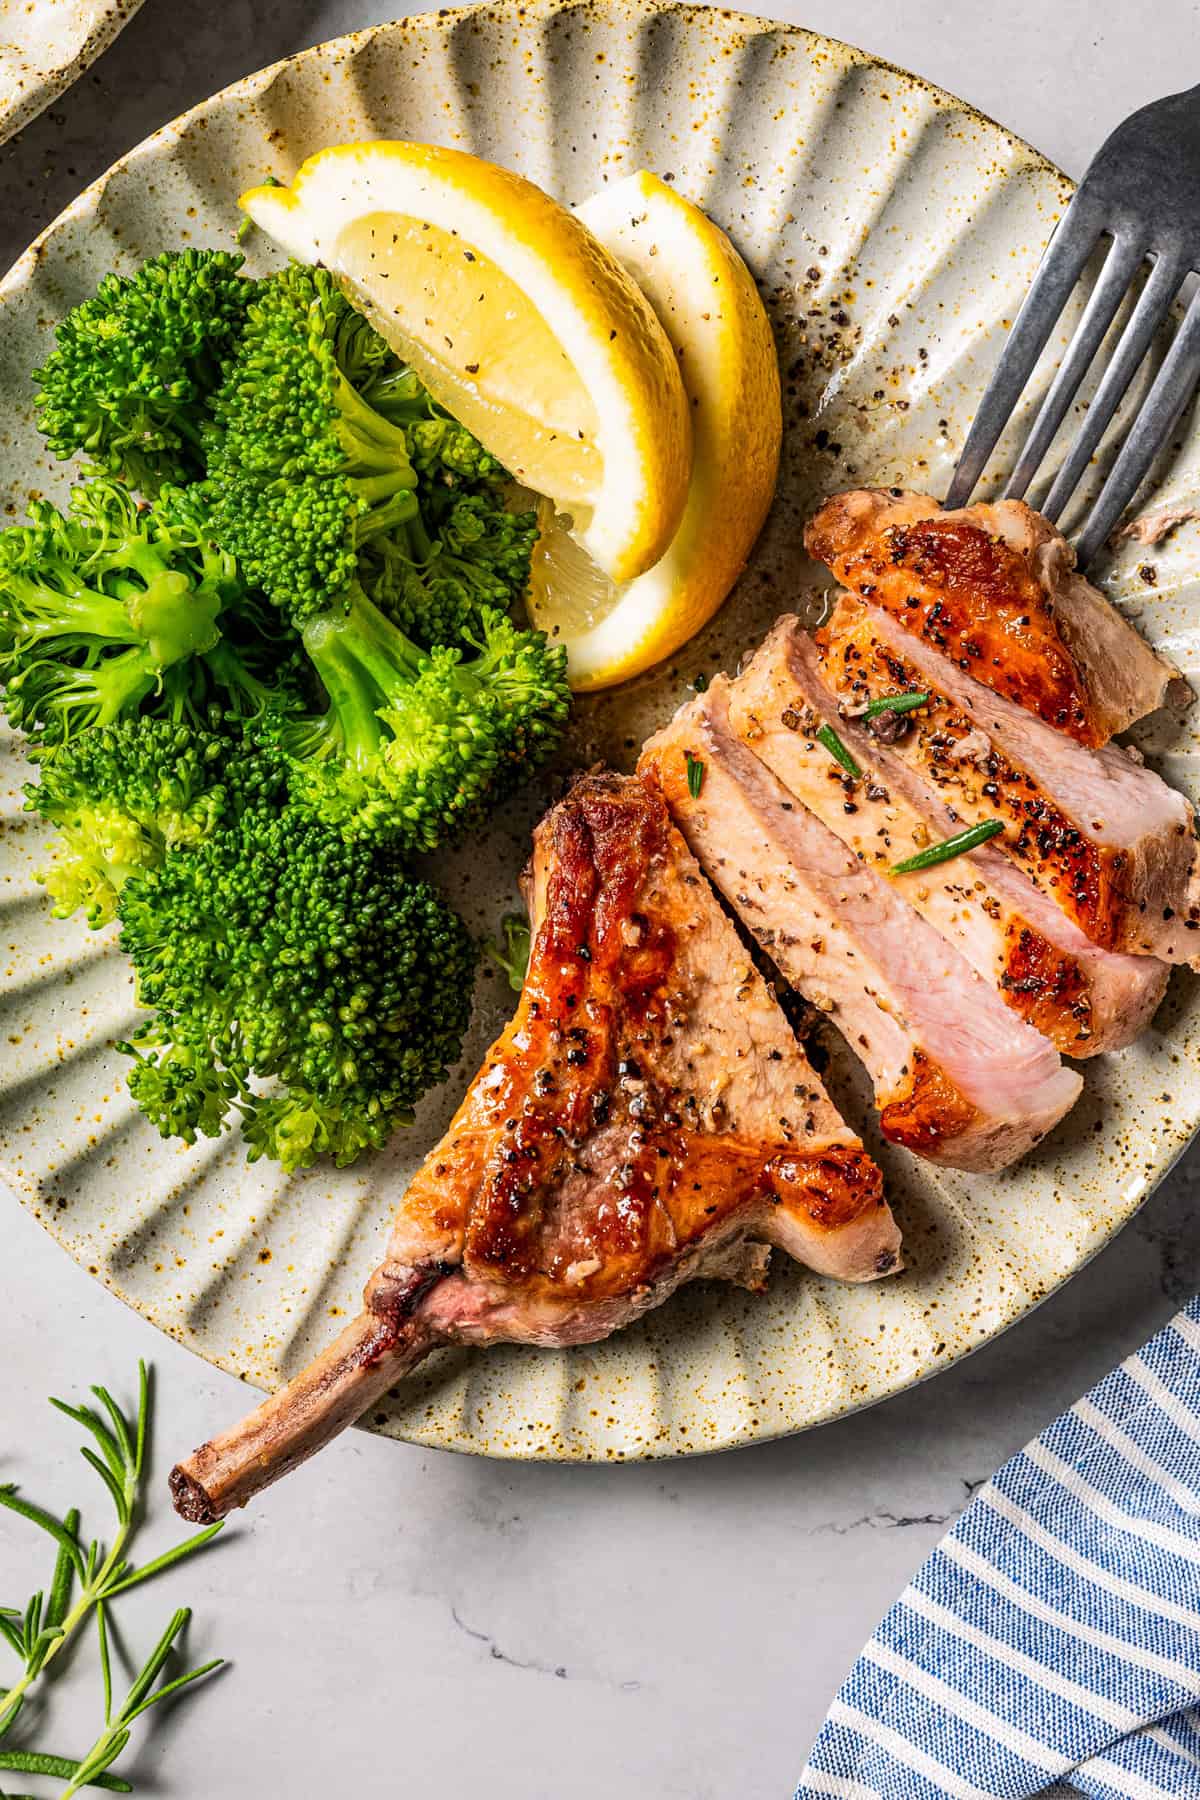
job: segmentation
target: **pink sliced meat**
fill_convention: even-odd
[[[897,489],[866,489],[839,494],[824,503],[805,531],[806,548],[860,598],[871,600],[987,686],[1083,744],[1096,747],[1161,705],[1186,706],[1193,694],[1179,671],[1155,652],[1099,590],[1076,571],[1074,549],[1050,523],[1019,500],[1007,500],[946,512],[930,497]]]
[[[893,746],[917,727],[903,712],[883,713],[873,720],[845,717],[823,678],[817,645],[795,617],[782,617],[729,691],[730,718],[736,731],[795,797],[804,803],[865,865],[877,871],[998,990],[1006,1004],[1049,1038],[1061,1052],[1080,1059],[1132,1043],[1149,1022],[1165,990],[1170,968],[1153,958],[1120,954],[1099,948],[993,843],[918,873],[891,875],[893,867],[962,829],[963,822],[942,796]],[[832,724],[862,774],[856,778],[844,769],[815,735],[823,724]]]
[[[993,840],[1100,947],[1200,967],[1200,895],[1195,882],[1196,841],[1192,811],[1185,798],[1115,743],[1090,750],[972,678],[928,642],[907,631],[880,607],[844,595],[816,637],[825,681],[848,713],[886,695],[926,692],[929,702],[911,715],[912,729],[894,746],[897,755],[937,790],[964,825],[998,820],[1005,830]]]
[[[1038,1142],[1067,1112],[1080,1092],[1080,1076],[1064,1068],[1048,1041],[1008,1008],[954,947],[913,910],[887,879],[861,863],[823,823],[794,797],[735,733],[728,715],[729,682],[720,677],[645,746],[640,771],[658,782],[683,835],[707,873],[786,979],[836,1025],[872,1077],[884,1135],[934,1162],[976,1171],[1005,1168]]]

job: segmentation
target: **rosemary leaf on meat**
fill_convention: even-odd
[[[952,859],[970,851],[1004,831],[1003,822],[995,818],[977,823],[893,866],[890,873],[896,875],[920,871]]]
[[[685,754],[687,785],[690,796],[694,800],[699,798],[703,787],[705,772],[705,764],[688,750]]]
[[[137,1569],[125,1557],[138,1522],[141,1485],[151,1414],[150,1380],[145,1363],[139,1363],[137,1410],[132,1420],[126,1416],[107,1388],[97,1385],[90,1390],[99,1406],[74,1405],[55,1399],[50,1404],[87,1431],[94,1443],[82,1445],[80,1452],[102,1481],[116,1513],[116,1529],[108,1549],[98,1537],[86,1541],[80,1534],[80,1512],[74,1508],[61,1519],[18,1493],[12,1484],[0,1486],[0,1506],[35,1526],[56,1542],[56,1557],[48,1588],[36,1591],[22,1609],[0,1607],[0,1635],[23,1666],[15,1683],[0,1691],[0,1739],[13,1727],[31,1687],[50,1667],[97,1607],[203,1548],[221,1529],[219,1522],[182,1541]]]
[[[869,719],[885,713],[905,713],[926,704],[931,695],[927,692],[908,692],[877,697],[866,705],[864,716]]]
[[[816,739],[854,780],[862,779],[862,771],[848,748],[834,729],[826,723],[816,732]]]

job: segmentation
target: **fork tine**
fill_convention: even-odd
[[[1164,361],[1094,505],[1076,545],[1078,566],[1085,568],[1107,538],[1168,439],[1200,379],[1200,293],[1191,302]]]
[[[1181,259],[1160,256],[1154,265],[1133,312],[1099,384],[1086,415],[1082,418],[1062,465],[1040,510],[1055,523],[1075,490],[1095,450],[1117,410],[1137,370],[1166,317],[1186,273],[1186,265]]]
[[[1137,272],[1147,256],[1143,244],[1116,237],[1075,332],[1028,435],[1005,491],[1007,497],[1022,499],[1043,460]]]
[[[965,504],[971,494],[1104,227],[1102,218],[1082,188],[1068,207],[1050,243],[1014,323],[1002,355],[971,426],[944,503],[947,510]]]

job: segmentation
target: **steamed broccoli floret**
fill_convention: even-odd
[[[254,808],[190,849],[169,852],[159,868],[127,880],[118,901],[123,945],[133,959],[140,1002],[156,1011],[123,1048],[136,1059],[128,1083],[138,1105],[164,1135],[214,1136],[241,1119],[252,1161],[265,1153],[294,1170],[327,1153],[342,1167],[368,1148],[381,1147],[427,1088],[443,1079],[458,1055],[469,1015],[476,951],[463,924],[433,889],[409,877],[393,851],[366,842],[348,843],[340,833],[294,812]]]
[[[193,490],[165,489],[149,507],[139,507],[122,484],[105,477],[73,489],[66,516],[47,502],[34,503],[29,524],[0,532],[0,680],[10,721],[48,747],[58,746],[92,726],[104,726],[144,709],[175,717],[195,716],[216,693],[234,711],[248,715],[262,709],[264,694],[295,689],[299,640],[275,613],[246,595],[234,559],[215,544]],[[221,638],[227,621],[233,636]]]
[[[502,615],[527,572],[532,525],[503,507],[498,466],[459,425],[438,415],[423,388],[349,303],[327,271],[296,266],[261,284],[222,388],[215,397],[205,500],[217,538],[296,629],[330,700],[328,712],[286,729],[282,739],[297,763],[297,795],[319,816],[423,850],[442,842],[554,745],[568,712],[564,656],[537,634],[519,631]],[[488,490],[462,491],[467,479],[494,483]]]
[[[337,485],[342,504],[362,500],[368,508],[416,484],[404,424],[392,422],[372,404],[373,387],[396,360],[384,341],[346,299],[327,270],[296,265],[257,284],[223,382],[212,401],[213,426],[209,436],[209,470],[214,477],[298,478],[309,475]]]
[[[359,591],[347,607],[312,616],[302,638],[329,699],[328,711],[308,721],[285,720],[281,741],[294,762],[296,796],[320,817],[340,822],[350,834],[373,833],[413,850],[429,850],[460,832],[556,746],[569,710],[565,650],[548,644],[543,634],[519,629],[501,613],[484,609],[474,658],[454,646],[422,652]]]
[[[230,473],[205,485],[214,533],[236,556],[247,577],[299,624],[348,592],[355,582],[361,549],[373,533],[402,530],[419,515],[413,489],[387,490],[380,504],[370,504],[365,496],[370,483],[358,482],[352,495],[348,481],[307,475],[262,481]]]
[[[126,489],[108,478],[74,489],[66,517],[46,501],[31,507],[31,523],[0,532],[0,680],[6,685],[6,707],[13,724],[52,742],[64,741],[81,727],[109,723],[138,707],[173,666],[214,647],[221,636],[216,619],[238,589],[233,560],[200,534],[195,524],[169,494],[149,509],[139,510]]]
[[[236,555],[248,578],[299,620],[358,585],[422,644],[453,642],[477,630],[484,606],[508,608],[527,584],[536,515],[508,510],[506,472],[467,430],[435,406],[428,393],[323,270],[296,266],[259,284],[222,387],[212,400],[213,424],[207,442],[210,479],[206,492],[216,536]]]
[[[286,771],[267,745],[247,741],[239,722],[214,710],[206,723],[140,716],[82,733],[45,760],[38,783],[26,786],[26,807],[59,828],[51,862],[40,875],[59,918],[83,909],[91,927],[103,926],[115,916],[119,892],[130,876],[158,866],[170,850],[195,846],[250,805],[282,805],[286,799]]]
[[[374,333],[373,355],[379,359],[379,372],[372,375],[367,395],[373,408],[392,423],[406,428],[410,461],[417,473],[423,495],[441,485],[459,489],[487,484],[507,483],[510,477],[502,464],[472,433],[434,400],[414,370],[389,351],[384,340]]]
[[[423,496],[423,516],[409,525],[405,533],[387,532],[368,541],[359,563],[359,579],[366,592],[402,630],[424,645],[453,644],[478,634],[484,609],[507,610],[528,585],[531,555],[538,528],[536,511],[511,512],[495,492],[450,493],[440,509],[436,497]]]
[[[82,450],[96,466],[150,495],[166,483],[185,483],[203,473],[202,436],[207,398],[221,379],[223,362],[240,328],[253,285],[239,275],[243,257],[225,251],[188,250],[165,253],[143,264],[132,278],[106,274],[94,296],[74,309],[58,327],[56,347],[33,378],[39,383],[38,422],[52,452],[62,459]]]
[[[406,425],[410,460],[415,471],[419,516],[401,532],[390,530],[366,537],[357,575],[364,588],[400,627],[424,645],[452,643],[477,632],[484,607],[508,609],[528,588],[531,556],[538,529],[536,509],[514,505],[514,486],[504,466],[467,429],[435,403],[412,369],[398,363],[394,372],[371,386],[372,403],[391,420]]]

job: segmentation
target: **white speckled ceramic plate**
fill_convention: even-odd
[[[97,58],[139,8],[144,0],[0,0],[0,143],[30,121],[71,84]]]
[[[229,241],[238,191],[269,171],[286,180],[301,158],[328,142],[388,135],[455,143],[515,167],[570,202],[643,165],[659,171],[727,227],[753,267],[774,318],[786,380],[787,440],[779,501],[747,576],[716,622],[667,669],[579,707],[570,756],[629,764],[644,735],[672,711],[696,672],[732,665],[780,609],[806,602],[800,524],[820,494],[856,481],[902,481],[940,491],[983,381],[1068,191],[1066,181],[1024,144],[923,82],[817,36],[725,12],[631,0],[592,5],[543,1],[416,17],[320,47],[236,85],[151,138],[78,199],[12,271],[0,290],[3,501],[18,512],[31,490],[61,487],[29,424],[30,372],[47,349],[53,321],[109,267],[179,244]],[[1127,1220],[1190,1138],[1200,1117],[1196,984],[1177,975],[1155,1026],[1133,1050],[1088,1064],[1085,1098],[1035,1156],[992,1180],[939,1174],[877,1146],[905,1232],[909,1267],[902,1278],[854,1290],[777,1265],[767,1297],[697,1285],[617,1339],[567,1354],[518,1349],[440,1355],[372,1420],[391,1435],[497,1455],[563,1458],[635,1457],[709,1450],[810,1426],[922,1379],[1010,1324],[1089,1258]],[[269,1166],[246,1169],[236,1140],[189,1149],[162,1144],[131,1110],[112,1043],[132,1022],[130,976],[107,938],[47,918],[32,878],[40,845],[20,806],[21,767],[13,750],[1,779],[7,823],[0,848],[0,1165],[16,1193],[78,1261],[167,1332],[259,1385],[275,1385],[329,1338],[355,1306],[407,1174],[435,1138],[511,997],[483,976],[465,1065],[386,1155],[341,1176],[324,1169],[287,1181]],[[1111,588],[1154,639],[1194,665],[1196,529],[1186,527],[1163,553],[1122,555]],[[545,793],[534,793],[441,875],[474,926],[486,930],[515,898],[515,878]],[[830,1085],[874,1142],[864,1086],[833,1043]],[[1191,735],[1144,740],[1173,780],[1194,786]],[[1191,493],[1198,477],[1194,445],[1166,473],[1168,494]]]

